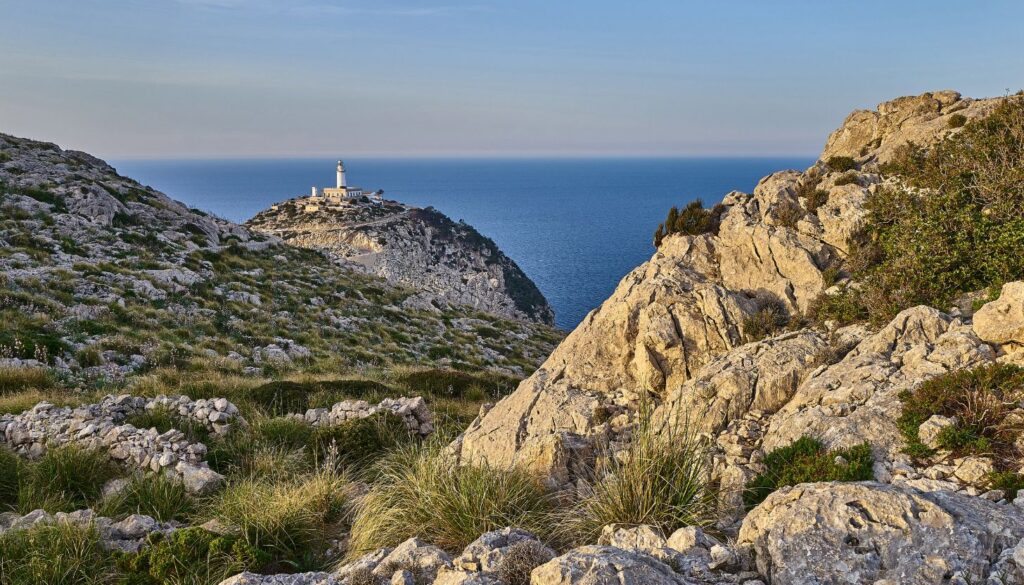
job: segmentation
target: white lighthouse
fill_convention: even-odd
[[[339,160],[337,166],[337,180],[336,189],[345,189],[346,187],[345,169],[344,166],[343,161]]]

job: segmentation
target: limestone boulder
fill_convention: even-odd
[[[1024,533],[1024,512],[1014,506],[951,492],[921,492],[905,487],[867,482],[806,484],[780,489],[748,514],[739,533],[738,545],[752,547],[759,572],[774,585],[806,584],[893,583],[919,585],[950,582],[951,577],[958,576],[960,582],[983,583],[1005,550],[1016,546]]]
[[[1003,285],[999,298],[982,306],[973,316],[973,329],[977,336],[984,341],[998,345],[1019,346],[1024,345],[1024,281],[1017,281]]]
[[[668,565],[646,554],[607,546],[585,546],[573,550],[535,569],[531,576],[531,585],[684,585],[692,583],[675,573]]]

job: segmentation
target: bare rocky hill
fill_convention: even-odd
[[[305,211],[307,201],[300,199],[282,203],[260,213],[245,224],[256,232],[278,237],[293,245],[327,252],[353,266],[397,284],[424,291],[424,302],[445,305],[464,305],[510,318],[553,324],[553,311],[534,283],[490,240],[465,223],[455,222],[433,208],[419,209],[388,201],[379,206],[357,201],[337,206],[320,206],[314,211]]]

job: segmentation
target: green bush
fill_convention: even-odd
[[[175,531],[167,536],[156,532],[148,538],[147,544],[138,555],[125,555],[120,558],[118,565],[125,577],[122,582],[126,585],[158,585],[171,584],[194,585],[214,585],[231,576],[246,570],[258,570],[270,562],[269,555],[248,545],[236,535],[218,535],[197,527],[189,527]]]
[[[653,525],[667,535],[679,528],[691,525],[709,525],[715,519],[716,493],[709,480],[710,473],[708,444],[686,423],[660,432],[645,421],[624,453],[606,458],[606,468],[598,470],[596,482],[584,489],[584,494],[574,505],[560,513],[559,531],[566,542],[578,544],[596,542],[603,527],[609,524]],[[642,414],[640,419],[647,421],[651,418]]]
[[[333,460],[348,466],[362,467],[368,462],[376,459],[386,452],[409,442],[413,438],[403,419],[399,416],[387,411],[380,411],[370,416],[347,421],[338,425],[316,427],[312,432],[309,441],[309,453],[318,462]]]
[[[110,517],[119,517],[134,514],[142,514],[150,516],[162,522],[167,522],[173,520],[186,521],[195,510],[196,504],[191,495],[186,491],[182,482],[165,474],[137,474],[131,478],[123,490],[101,505],[101,514]]]
[[[1019,137],[1024,131],[1024,99],[1013,96],[997,107],[989,117],[968,123],[961,132],[951,135],[927,150],[910,144],[900,149],[893,160],[880,168],[885,174],[898,175],[914,189],[881,188],[868,199],[869,220],[866,227],[863,269],[854,270],[854,276],[864,283],[862,301],[875,322],[886,322],[902,309],[921,304],[945,308],[962,293],[981,290],[1020,278],[1024,271],[1024,256],[1019,253],[1024,245],[1024,142]]]
[[[94,346],[88,346],[78,351],[76,355],[76,359],[81,367],[85,368],[101,366],[103,363],[102,357],[99,349]]]
[[[506,470],[459,464],[445,452],[444,443],[408,445],[382,459],[377,466],[378,478],[368,493],[358,502],[351,532],[349,556],[353,558],[381,547],[394,546],[415,535],[450,552],[460,551],[482,533],[508,526],[518,526],[542,535],[549,532],[547,518],[552,506],[551,498],[538,479],[520,470]]]
[[[844,172],[855,170],[857,166],[856,162],[853,158],[846,156],[831,156],[826,162],[827,166],[833,171]]]
[[[837,294],[830,294],[822,293],[814,299],[808,309],[808,315],[815,323],[822,324],[826,321],[836,321],[840,326],[868,319],[869,315],[867,308],[863,303],[857,290],[848,286],[842,286]]]
[[[856,172],[847,172],[842,175],[836,179],[834,183],[836,186],[840,186],[854,184],[858,184],[858,176]]]
[[[747,485],[743,497],[747,509],[753,508],[779,488],[802,483],[836,481],[865,481],[873,479],[873,459],[870,445],[865,443],[846,449],[831,451],[826,451],[821,441],[805,435],[790,445],[775,450],[767,454],[764,459],[766,471],[752,479]],[[837,463],[837,457],[842,457],[846,462]]]
[[[967,118],[963,114],[957,113],[950,116],[947,123],[949,128],[960,128],[964,126],[967,122]]]
[[[10,531],[0,535],[0,583],[7,585],[108,585],[115,582],[116,572],[112,556],[104,550],[97,532],[93,528],[84,529],[65,523],[48,524],[24,530]]]
[[[699,235],[709,233],[717,233],[721,216],[725,210],[724,205],[718,204],[710,209],[704,209],[702,200],[698,199],[689,203],[681,210],[674,206],[669,211],[665,221],[657,227],[654,237],[654,247],[659,247],[664,238],[672,234]]]
[[[73,445],[66,445],[48,450],[38,461],[25,465],[19,483],[18,506],[20,512],[25,513],[41,508],[51,513],[70,512],[88,507],[99,500],[105,483],[119,475],[119,470],[104,450],[86,449]]]
[[[1020,491],[1024,489],[1024,474],[1017,473],[1013,471],[998,471],[990,474],[988,482],[991,489],[1000,490],[1004,491],[1006,499],[1010,501],[1014,500]]]
[[[907,452],[921,458],[931,454],[931,450],[919,441],[918,427],[934,414],[956,418],[956,424],[941,431],[938,437],[939,447],[952,451],[955,456],[974,454],[995,455],[997,468],[1006,469],[1019,455],[1014,444],[1021,433],[1020,428],[1012,424],[1007,415],[1024,396],[1024,369],[1006,364],[994,364],[945,374],[931,378],[914,389],[902,392],[903,411],[897,423],[908,445]]]

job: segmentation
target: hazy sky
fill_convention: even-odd
[[[1024,1],[973,1],[565,0],[0,0],[0,131],[53,141],[108,157],[408,155],[568,155],[817,154],[827,133],[852,109],[900,95],[950,87],[972,96],[999,95],[1024,86]]]

